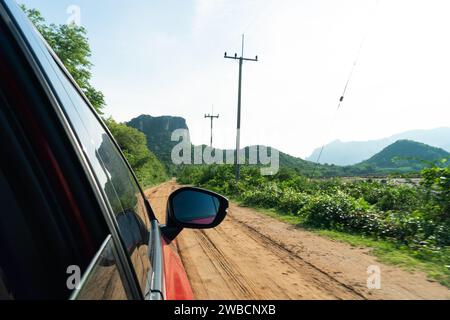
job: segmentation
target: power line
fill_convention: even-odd
[[[236,150],[236,181],[238,182],[240,178],[240,145],[241,115],[242,105],[241,101],[242,91],[242,80],[243,62],[245,61],[258,62],[258,56],[255,57],[255,59],[248,58],[244,58],[245,35],[242,35],[242,46],[241,57],[238,57],[237,53],[233,56],[228,56],[226,51],[224,57],[224,58],[228,59],[239,60],[239,76],[238,99],[238,104],[237,127]]]
[[[370,22],[369,22],[366,33],[364,35],[359,48],[348,78],[346,83],[342,94],[339,100],[337,108],[332,119],[332,123],[329,127],[330,133],[334,125],[337,115],[343,104],[350,84],[354,74],[354,72],[359,62],[363,48],[370,32]],[[312,177],[313,179],[319,164],[325,148],[327,146],[324,144],[321,148],[315,165],[313,170]],[[375,11],[374,15],[375,17],[380,0],[376,1],[374,12]]]

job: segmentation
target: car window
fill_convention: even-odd
[[[56,277],[49,267],[45,267],[46,264],[59,265],[58,256],[45,253],[44,247],[38,245],[45,241],[49,233],[56,233],[49,228],[38,233],[26,221],[27,213],[22,209],[2,172],[0,170],[0,192],[2,201],[7,204],[2,207],[14,217],[3,215],[0,219],[0,247],[1,251],[0,264],[0,300],[8,300],[28,298],[51,298],[53,293],[44,293],[50,284],[43,281],[37,285],[39,275],[26,270],[32,265],[35,269],[45,269],[50,276]],[[126,300],[128,297],[117,266],[117,262],[111,236],[108,236],[104,246],[100,248],[98,256],[93,267],[87,274],[85,282],[81,284],[81,289],[76,298],[80,300]],[[67,284],[70,275],[65,268],[64,273],[68,280],[61,283]],[[58,241],[61,251],[65,250],[63,241]],[[68,265],[66,266],[79,268],[78,264]],[[74,288],[66,287],[69,291]],[[23,254],[17,254],[18,250]],[[46,245],[47,251],[50,246]]]
[[[67,286],[68,268],[74,265],[81,274],[87,270],[87,263],[78,257],[74,244],[82,242],[82,237],[76,229],[67,227],[66,218],[63,213],[52,207],[52,199],[44,196],[39,184],[33,183],[32,171],[28,177],[28,184],[33,185],[34,193],[21,187],[17,175],[10,175],[0,169],[0,196],[2,203],[2,213],[0,217],[0,299],[58,299],[69,298],[73,288]]]
[[[147,275],[150,269],[148,250],[148,244],[150,228],[150,223],[144,200],[136,181],[122,157],[118,149],[95,115],[93,111],[85,101],[82,96],[59,66],[50,53],[43,39],[16,5],[12,5],[11,9],[27,40],[31,46],[52,86],[61,104],[63,109],[77,136],[84,152],[90,163],[100,186],[103,190],[111,206],[119,226],[119,230],[127,250],[143,293],[146,288]]]
[[[74,296],[75,299],[80,300],[127,300],[127,295],[117,267],[117,261],[115,253],[114,243],[111,237],[108,237],[98,254],[91,269],[84,280],[80,289]]]
[[[58,297],[49,293],[45,293],[50,286],[49,282],[42,281],[42,272],[37,273],[27,271],[31,264],[35,270],[44,269],[50,277],[58,276],[45,264],[58,265],[61,258],[55,255],[50,255],[42,250],[49,249],[50,245],[40,246],[46,239],[49,233],[56,233],[52,229],[48,228],[37,233],[35,228],[26,221],[27,213],[20,205],[4,174],[0,171],[0,193],[3,204],[3,208],[13,216],[1,215],[0,220],[0,247],[1,251],[0,260],[0,300],[6,300],[36,298],[45,298]],[[126,300],[128,297],[117,266],[117,261],[113,243],[109,235],[98,253],[91,270],[87,270],[86,280],[81,285],[80,292],[74,292],[77,300]],[[67,277],[67,281],[58,281],[66,285],[69,280],[68,268],[60,272]],[[62,240],[57,243],[61,251],[67,251]],[[67,265],[69,267],[79,268],[79,264]],[[74,288],[67,286],[68,292]],[[73,286],[80,285],[74,282]]]
[[[0,75],[0,149],[2,153],[0,159],[0,249],[0,296],[16,299],[60,299],[69,298],[73,289],[67,286],[67,269],[72,266],[78,267],[79,273],[85,272],[108,234],[108,228],[92,193],[87,190],[87,179],[80,174],[82,170],[77,158],[56,116],[49,107],[48,98],[36,80],[32,71],[24,61],[22,55],[4,22],[0,18],[0,60],[2,64]]]
[[[115,145],[87,104],[62,72],[57,70],[64,88],[72,103],[63,106],[80,140],[84,151],[93,167],[101,187],[105,192],[114,213],[123,239],[143,292],[146,287],[146,279],[149,269],[148,245],[150,228],[149,219],[141,192],[131,173]]]
[[[6,285],[5,279],[4,278],[4,274],[2,270],[0,268],[0,300],[4,301],[7,300],[12,300],[13,298],[12,294],[11,294],[10,290]]]

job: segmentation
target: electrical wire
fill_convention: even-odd
[[[348,89],[354,74],[355,70],[358,65],[363,49],[369,34],[371,30],[371,24],[374,22],[370,20],[366,32],[363,37],[355,59],[353,64],[342,94],[339,100],[337,108],[332,118],[331,124],[329,127],[329,132],[328,137],[331,133],[333,128],[339,111],[343,105]],[[320,164],[321,159],[326,146],[325,143],[321,148],[312,173],[311,177],[314,178],[316,172]],[[376,0],[374,19],[375,19],[378,7],[380,0]]]

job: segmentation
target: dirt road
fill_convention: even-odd
[[[450,290],[436,283],[428,281],[425,275],[419,272],[410,273],[395,267],[385,265],[369,254],[369,249],[356,248],[344,243],[334,241],[284,223],[247,208],[242,208],[232,204],[227,219],[217,229],[202,231],[186,229],[178,239],[177,245],[197,299],[450,299]],[[149,190],[147,195],[160,221],[165,221],[165,208],[168,195],[178,187],[174,181]],[[371,290],[367,288],[368,266],[378,266],[381,270],[381,290]]]

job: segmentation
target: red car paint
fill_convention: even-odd
[[[177,251],[177,247],[175,242],[168,244],[166,240],[162,237],[163,250],[164,260],[164,265],[166,296],[166,300],[193,300],[194,296],[189,280],[180,257]]]

